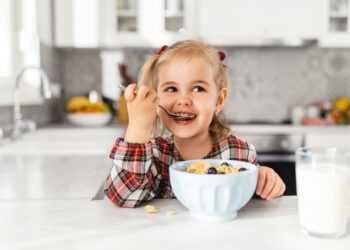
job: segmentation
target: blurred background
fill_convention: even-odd
[[[7,124],[12,121],[13,93],[16,76],[21,68],[30,65],[40,67],[46,72],[51,83],[53,98],[45,100],[40,93],[40,78],[37,72],[27,72],[21,81],[20,88],[21,103],[23,116],[33,119],[40,125],[65,122],[67,112],[89,112],[82,109],[67,110],[67,102],[78,96],[91,97],[92,90],[96,100],[102,100],[109,105],[109,110],[116,116],[122,112],[121,94],[116,83],[126,84],[132,81],[137,81],[138,73],[147,56],[154,53],[163,45],[186,39],[199,39],[227,53],[225,61],[230,77],[230,99],[224,111],[227,119],[232,123],[313,124],[346,124],[350,122],[350,22],[349,0],[215,0],[50,0],[0,0],[0,125]]]

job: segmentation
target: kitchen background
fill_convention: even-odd
[[[228,68],[231,82],[230,89],[230,98],[225,110],[226,118],[231,121],[239,123],[262,122],[280,123],[290,120],[291,109],[297,105],[308,105],[320,100],[333,100],[341,96],[350,96],[350,48],[345,45],[348,38],[342,40],[339,46],[329,46],[322,44],[322,37],[318,34],[316,45],[302,46],[285,46],[272,42],[266,46],[252,45],[248,42],[235,43],[235,39],[226,39],[224,43],[220,42],[211,42],[210,38],[215,37],[215,33],[207,31],[208,35],[205,40],[226,53],[225,63]],[[138,72],[146,58],[150,54],[155,53],[158,47],[153,44],[149,46],[145,46],[140,42],[130,46],[124,45],[120,47],[118,37],[114,40],[115,46],[96,45],[90,46],[80,46],[73,43],[60,44],[59,32],[53,33],[51,42],[40,41],[40,56],[41,66],[47,73],[51,81],[59,84],[63,95],[57,99],[46,101],[44,105],[28,105],[21,107],[24,117],[33,119],[40,125],[65,120],[64,104],[71,98],[78,95],[85,95],[92,90],[103,91],[103,78],[109,77],[103,75],[103,58],[100,53],[122,51],[124,59],[123,63],[127,66],[128,73],[133,79],[137,79]],[[311,1],[313,5],[307,4],[310,12],[300,13],[293,9],[289,10],[302,20],[311,19],[310,15],[314,15],[316,11],[311,11],[311,7],[319,6],[321,2],[329,7],[331,14],[337,8],[342,12],[342,7],[347,1]],[[58,9],[64,7],[61,1],[49,1],[48,7],[53,14],[53,26],[59,31],[58,23],[54,23],[60,18]],[[2,106],[0,110],[0,125],[7,124],[12,120],[12,106]],[[187,6],[185,1],[162,1],[169,5],[173,2],[181,3],[181,9]],[[339,20],[340,24],[334,29],[342,30],[345,16],[340,16]],[[123,2],[135,5],[135,1],[113,1],[118,7]],[[314,34],[299,36],[299,40],[314,38]],[[200,7],[198,16],[207,15],[206,9]],[[282,33],[274,36],[281,40],[289,38]],[[303,5],[302,1],[295,1],[294,8]],[[203,33],[202,23],[197,27],[199,34]],[[243,5],[242,1],[232,1],[232,6],[239,4]],[[327,19],[331,26],[334,21],[332,16]],[[108,74],[118,74],[117,64],[114,71]],[[73,1],[62,1],[71,7]],[[225,14],[222,6],[216,12]],[[205,1],[200,5],[208,4],[210,10],[210,1]],[[313,27],[313,33],[323,29]],[[143,6],[140,0],[139,9]],[[324,22],[317,23],[324,26]],[[115,98],[119,97],[116,91]],[[345,31],[349,32],[346,25]],[[247,29],[242,26],[242,30]],[[345,34],[347,38],[350,34]]]

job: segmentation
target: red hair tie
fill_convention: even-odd
[[[221,61],[223,61],[224,60],[226,56],[224,52],[222,51],[218,51],[218,54]],[[228,67],[224,64],[222,65],[226,68]]]
[[[157,55],[157,56],[161,56],[163,53],[168,47],[167,45],[164,45],[158,50]]]
[[[226,56],[224,52],[222,51],[218,51],[219,57],[222,62],[224,60]]]

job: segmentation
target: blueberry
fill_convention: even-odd
[[[226,166],[230,167],[230,164],[226,162],[224,162],[220,164],[222,165],[220,166]]]
[[[248,168],[241,167],[239,170],[239,172],[244,171],[248,170],[246,169]]]
[[[210,167],[208,170],[208,174],[217,174],[217,171],[215,167]]]

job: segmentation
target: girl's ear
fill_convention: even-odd
[[[220,92],[217,99],[216,108],[216,112],[214,113],[218,114],[220,113],[224,106],[228,98],[229,94],[228,88],[222,88],[220,91]]]

